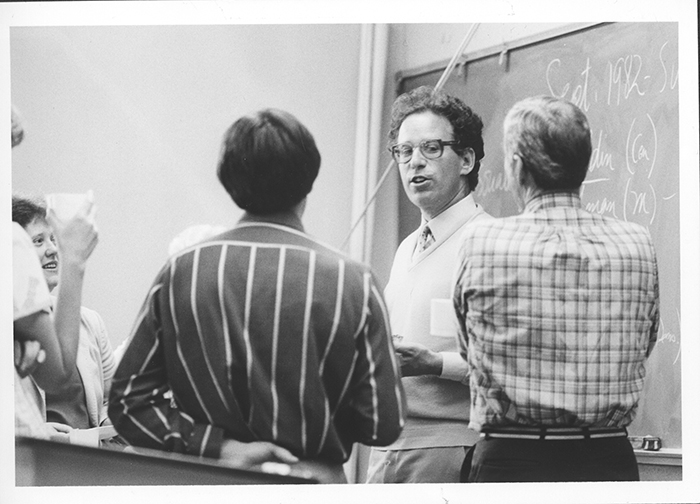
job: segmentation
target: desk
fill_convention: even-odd
[[[122,485],[214,485],[271,484],[309,484],[317,481],[303,478],[230,468],[218,463],[214,460],[185,455],[139,449],[139,453],[128,452],[90,447],[30,438],[17,437],[15,447],[15,472],[16,486],[99,486]]]

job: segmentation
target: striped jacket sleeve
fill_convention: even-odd
[[[158,315],[158,300],[162,285],[154,284],[138,316],[129,344],[113,378],[109,404],[109,416],[118,433],[129,443],[138,446],[194,455],[218,458],[223,440],[223,429],[207,424],[195,423],[192,417],[173,406],[168,396],[169,388],[165,366],[163,347],[160,340],[161,326]]]
[[[403,429],[406,409],[404,392],[401,384],[400,373],[392,342],[387,309],[371,273],[366,273],[364,280],[364,314],[356,335],[356,363],[351,380],[351,385],[348,396],[349,401],[347,411],[341,411],[338,417],[349,424],[356,436],[354,441],[373,446],[386,446],[396,440]]]

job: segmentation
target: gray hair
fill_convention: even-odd
[[[504,155],[509,156],[517,155],[522,159],[524,171],[530,174],[538,188],[545,190],[577,190],[585,179],[592,150],[590,128],[585,114],[574,104],[566,100],[549,96],[536,96],[519,101],[509,111],[504,121]]]

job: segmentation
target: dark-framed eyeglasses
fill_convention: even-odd
[[[455,141],[453,140],[447,141],[439,139],[422,140],[418,145],[418,147],[422,155],[427,159],[436,159],[442,156],[445,146],[459,145],[459,141]],[[414,146],[408,143],[394,144],[389,149],[394,159],[397,163],[406,163],[410,161],[413,155],[414,150]]]

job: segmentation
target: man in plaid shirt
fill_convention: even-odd
[[[504,122],[504,170],[524,210],[520,215],[469,226],[465,231],[457,269],[454,301],[459,321],[461,351],[469,362],[471,395],[470,426],[482,434],[463,466],[463,481],[602,481],[639,479],[637,463],[625,429],[633,420],[643,385],[645,362],[655,344],[659,323],[659,288],[656,256],[648,230],[639,225],[589,213],[582,208],[578,192],[585,177],[591,153],[590,130],[584,112],[565,100],[542,96],[526,99],[513,106]]]

